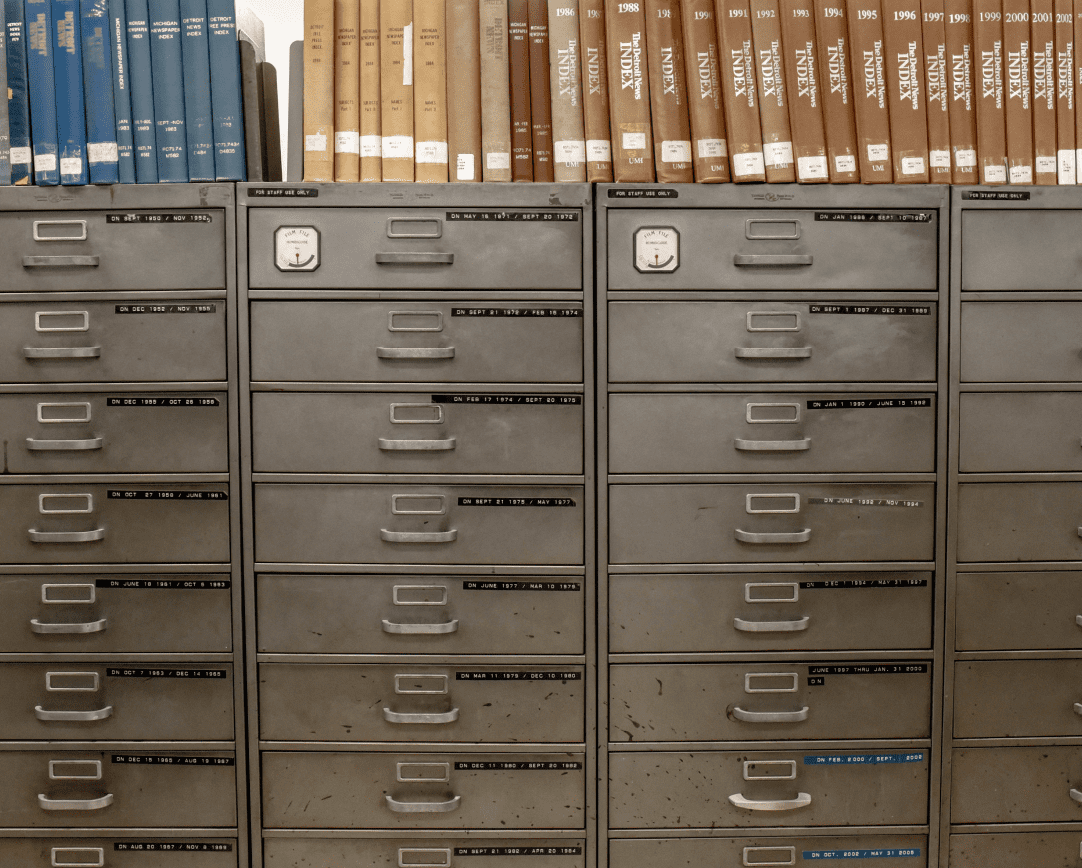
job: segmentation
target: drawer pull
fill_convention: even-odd
[[[376,353],[378,358],[387,359],[433,360],[442,359],[450,359],[455,357],[455,347],[377,347]]]
[[[809,254],[735,254],[733,260],[734,266],[741,267],[806,267],[813,265],[813,256]]]
[[[104,868],[105,864],[104,857],[104,848],[54,847],[51,851],[51,859],[50,864],[51,868]],[[96,857],[97,861],[92,862],[88,861],[62,861],[66,858],[70,860],[84,854]]]
[[[43,810],[52,811],[91,811],[103,809],[113,804],[114,797],[111,793],[96,799],[76,800],[56,800],[47,798],[44,794],[38,794],[38,803]]]
[[[459,719],[459,708],[453,708],[450,712],[440,713],[405,713],[395,712],[385,706],[382,713],[386,721],[398,724],[420,724],[437,725],[451,723]]]
[[[732,710],[733,717],[743,722],[758,723],[791,723],[802,722],[808,719],[810,709],[806,706],[799,711],[789,712],[759,712],[749,711],[736,706]]]
[[[774,360],[804,359],[812,357],[812,347],[739,347],[734,350],[736,359],[761,359]]]
[[[381,540],[393,543],[448,543],[456,540],[458,531],[454,529],[443,532],[396,532],[381,528],[380,533]]]
[[[1071,788],[1069,794],[1072,800],[1076,801],[1078,803],[1082,804],[1082,792],[1075,788]]]
[[[101,632],[107,628],[108,620],[104,618],[97,621],[82,623],[44,623],[36,619],[31,619],[30,623],[31,631],[37,634],[85,634]]]
[[[729,801],[735,806],[744,810],[757,811],[790,811],[805,807],[811,804],[812,798],[810,794],[799,792],[796,798],[789,800],[753,800],[745,798],[742,794],[734,794],[729,796]]]
[[[64,255],[54,256],[32,255],[23,257],[23,268],[99,267],[100,257],[96,255]]]
[[[30,529],[28,533],[30,541],[36,543],[82,543],[99,541],[105,539],[105,528],[99,528],[90,531],[56,532],[47,532]]]
[[[812,439],[806,438],[800,440],[776,441],[749,440],[734,438],[734,446],[737,450],[744,451],[779,452],[806,451],[810,449]]]
[[[1076,623],[1078,626],[1082,627],[1082,614],[1078,615],[1076,615]]]
[[[454,254],[449,252],[386,252],[375,254],[375,261],[377,265],[454,265]]]
[[[787,533],[781,532],[763,533],[749,532],[739,529],[735,529],[735,537],[738,541],[753,544],[796,544],[808,542],[811,536],[811,528],[806,528],[798,532]]]
[[[103,438],[95,438],[76,440],[40,440],[27,438],[27,450],[32,451],[91,451],[103,449]]]
[[[739,618],[734,618],[734,625],[735,629],[742,632],[765,633],[800,632],[807,630],[810,620],[810,616],[805,616],[797,620],[781,621],[749,621]]]
[[[24,357],[28,359],[76,359],[97,358],[101,357],[101,347],[62,347],[58,348],[44,347],[24,347]]]
[[[378,438],[379,449],[385,451],[450,451],[456,449],[456,437],[440,440],[399,440],[382,438]]]
[[[34,242],[59,242],[86,241],[88,236],[86,220],[38,220],[33,222],[32,230]],[[79,235],[48,235],[41,232],[43,227],[76,227],[79,231]]]
[[[399,813],[449,813],[458,809],[461,802],[461,796],[456,796],[449,800],[441,802],[404,802],[395,800],[389,796],[384,796],[390,810]]]
[[[104,720],[112,716],[113,710],[112,705],[101,709],[90,711],[48,711],[39,706],[35,706],[35,715],[37,719],[44,721],[85,722]]]
[[[395,623],[383,618],[382,627],[384,632],[392,634],[426,635],[447,634],[457,632],[459,623],[458,619],[443,623]]]

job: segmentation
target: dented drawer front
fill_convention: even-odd
[[[582,487],[504,486],[435,486],[360,484],[256,484],[254,502],[256,561],[270,562],[323,563],[404,563],[579,564],[583,563],[584,508]]]
[[[933,303],[877,302],[831,302],[829,298],[820,303],[761,301],[725,302],[610,302],[609,307],[609,379],[618,382],[931,382],[936,379],[937,305]]]
[[[1073,822],[1082,822],[1082,754],[1076,746],[1044,746],[1029,747],[957,748],[953,751],[951,779],[951,822],[955,824]]]
[[[959,868],[1015,868],[1019,866],[1046,866],[1050,868],[1076,868],[1082,859],[1082,835],[1075,831],[1065,832],[1032,832],[977,834],[951,834],[950,839],[950,864]]]
[[[746,868],[750,866],[801,866],[818,863],[822,860],[875,859],[872,864],[878,868],[920,868],[927,865],[927,838],[922,836],[857,835],[842,837],[809,835],[801,837],[776,837],[633,839],[616,839],[610,842],[611,864],[626,868],[684,868],[691,865],[711,865],[717,868]]]
[[[416,829],[444,828],[453,829],[583,829],[585,822],[585,792],[584,755],[555,753],[535,754],[397,754],[393,753],[263,752],[263,820],[266,828]]]
[[[761,290],[801,290],[823,288],[854,290],[877,289],[936,290],[938,277],[938,222],[935,210],[876,211],[872,219],[844,211],[705,209],[621,209],[607,211],[609,244],[608,279],[609,289],[672,290],[752,289]],[[660,246],[656,237],[659,229],[668,236]],[[678,236],[674,255],[672,235]]]
[[[956,738],[1004,738],[1082,736],[1082,660],[997,660],[956,662],[954,689],[954,734]]]
[[[959,407],[959,470],[963,472],[995,472],[1082,471],[1082,392],[1025,392],[995,393],[961,393]]]
[[[583,470],[583,399],[581,395],[426,393],[278,393],[256,393],[252,395],[254,470],[276,472],[451,473],[518,474],[581,474]]]
[[[268,868],[294,868],[298,865],[318,865],[324,868],[489,868],[495,861],[513,858],[513,864],[528,868],[585,868],[586,841],[581,839],[513,838],[488,839],[475,837],[467,838],[346,838],[267,838],[263,843],[264,865]]]
[[[136,484],[117,482],[107,484],[27,485],[0,485],[0,563],[133,563],[217,563],[229,561],[229,508],[227,487],[221,484]]]
[[[1039,650],[1082,649],[1082,574],[1076,571],[1024,573],[958,573],[956,583],[956,620],[955,633],[956,649],[964,651],[1001,650]]]
[[[248,254],[249,286],[254,289],[362,289],[367,288],[414,289],[581,290],[584,222],[581,209],[547,208],[470,209],[416,208],[255,208],[248,210]],[[288,233],[300,228],[305,242],[299,246]],[[310,259],[314,247],[317,260]]]
[[[156,828],[171,827],[234,828],[237,824],[237,802],[235,758],[233,752],[140,750],[134,747],[120,751],[0,751],[0,779],[9,783],[0,792],[0,815],[4,827]]]
[[[609,469],[610,473],[884,472],[935,472],[935,396],[894,394],[634,394],[616,393],[609,397]]]
[[[197,301],[163,300],[155,302],[79,301],[4,302],[0,308],[0,382],[22,383],[93,382],[225,381],[226,377],[225,300]]]
[[[914,661],[870,661],[838,663],[613,665],[610,671],[610,741],[716,741],[887,738],[930,738],[931,692],[931,663]]]
[[[961,210],[961,290],[966,291],[997,290],[1082,290],[1082,259],[1078,255],[1077,240],[1082,229],[1082,210],[1020,208],[1007,210]]]
[[[820,484],[795,483],[782,485],[712,484],[610,485],[610,558],[613,563],[666,563],[932,560],[934,547],[935,497],[933,484]]]
[[[961,306],[960,335],[960,378],[963,383],[994,382],[1080,382],[1082,378],[1082,302],[1035,302],[1011,303],[963,302]]]
[[[387,665],[341,664],[264,664],[259,664],[261,737],[270,741],[457,742],[491,743],[498,742],[580,742],[584,740],[584,673],[582,667],[520,666],[450,667],[409,664]]]
[[[31,838],[0,838],[0,863],[21,868],[151,868],[176,862],[179,868],[238,868],[237,840],[225,838],[172,837],[149,840],[144,836],[128,839],[113,837],[104,838],[48,837]]]
[[[1065,561],[1082,559],[1082,483],[1053,482],[1049,483],[973,483],[960,485],[956,513],[957,518],[958,560],[962,562],[1028,561]]]
[[[581,578],[510,576],[496,577],[259,575],[256,580],[258,651],[273,653],[584,654],[584,584]]]
[[[609,825],[614,829],[663,828],[727,828],[783,826],[903,825],[927,823],[929,762],[927,750],[869,752],[805,751],[740,751],[610,753]]]

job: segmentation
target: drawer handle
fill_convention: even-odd
[[[1082,703],[1074,703],[1073,710],[1077,715],[1082,716]]]
[[[395,712],[385,706],[382,713],[386,721],[398,724],[420,724],[437,725],[451,723],[459,719],[459,708],[454,708],[446,713],[405,713]]]
[[[799,711],[789,712],[759,712],[749,711],[736,706],[732,710],[733,716],[740,721],[754,723],[791,723],[802,722],[808,719],[810,709],[806,706]]]
[[[395,800],[389,796],[384,796],[390,810],[399,813],[449,813],[458,809],[461,802],[461,796],[456,796],[449,800],[442,802],[404,802]]]
[[[376,265],[454,265],[454,254],[449,252],[387,252],[374,254]]]
[[[749,440],[734,438],[734,446],[736,450],[745,451],[778,452],[805,451],[810,450],[811,438],[805,438],[800,440],[778,441]]]
[[[97,267],[101,261],[99,255],[63,255],[55,256],[32,255],[23,257],[23,268]]]
[[[379,449],[385,451],[453,451],[456,447],[456,437],[440,440],[399,440],[382,438],[378,438]]]
[[[453,529],[443,532],[396,532],[381,528],[380,535],[381,540],[393,543],[448,543],[457,540],[457,529]]]
[[[763,533],[749,532],[739,529],[735,529],[735,538],[739,541],[751,544],[796,544],[808,542],[811,536],[811,528],[806,528],[798,532],[787,533],[781,532]]]
[[[30,620],[31,631],[37,634],[85,634],[101,632],[107,628],[108,624],[107,618],[96,621],[83,623],[44,623],[36,619]]]
[[[30,529],[28,533],[30,541],[34,543],[82,543],[99,541],[105,539],[105,528],[99,528],[91,531],[65,532],[46,532]]]
[[[763,633],[794,632],[801,632],[807,630],[810,620],[810,616],[805,616],[797,620],[781,621],[749,621],[739,618],[734,618],[734,626],[736,630],[744,632]]]
[[[813,256],[809,254],[735,254],[733,260],[734,266],[741,267],[806,267],[813,265]]]
[[[56,348],[34,347],[24,347],[24,357],[28,359],[72,359],[99,358],[101,354],[101,347],[66,347]]]
[[[37,719],[44,721],[85,722],[104,720],[112,716],[113,710],[112,705],[101,709],[90,711],[47,711],[40,706],[35,706],[35,715]]]
[[[103,449],[103,438],[95,438],[76,440],[40,440],[27,438],[27,450],[32,451],[91,451]]]
[[[394,634],[427,635],[457,633],[459,623],[458,618],[445,623],[412,623],[395,623],[383,618],[382,627],[384,632]]]
[[[804,359],[812,357],[812,347],[739,347],[734,349],[736,359],[766,359],[771,360]]]
[[[423,359],[427,360],[450,359],[455,357],[455,347],[377,347],[377,357],[384,359]]]
[[[1076,615],[1076,623],[1078,626],[1082,627],[1082,614],[1078,615]]]
[[[745,798],[742,794],[734,794],[729,796],[729,801],[735,806],[744,810],[759,811],[790,811],[805,807],[811,804],[812,798],[810,794],[799,792],[796,798],[789,800],[753,800]]]
[[[1078,803],[1082,804],[1082,792],[1075,788],[1071,788],[1069,794],[1072,800]]]
[[[47,798],[44,794],[38,794],[38,803],[43,810],[52,811],[91,811],[103,809],[113,804],[114,795],[110,793],[97,799],[75,800],[56,800]]]
[[[105,864],[104,857],[104,848],[54,847],[51,851],[51,859],[50,864],[51,868],[104,868]],[[65,857],[69,859],[76,857],[81,854],[98,857],[96,862],[81,861],[77,862],[67,861],[62,861]]]

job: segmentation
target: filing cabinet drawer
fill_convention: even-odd
[[[0,212],[0,236],[6,240],[0,256],[0,270],[5,276],[3,291],[12,292],[79,290],[180,290],[223,289],[226,284],[226,221],[233,219],[220,209],[175,209],[132,212],[100,211],[43,211]],[[134,268],[133,259],[139,252],[152,253],[153,261]]]
[[[466,829],[583,829],[585,792],[584,755],[557,753],[534,754],[432,753],[427,754],[299,752],[263,752],[263,820],[266,828],[408,829],[441,828]]]
[[[0,708],[0,738],[15,740],[33,739],[56,740],[229,740],[234,737],[232,665],[226,664],[207,665],[142,663],[86,664],[65,659],[46,664],[0,663],[0,680],[5,686],[6,701]]]
[[[1082,471],[1082,392],[1039,392],[987,393],[961,393],[959,407],[959,470],[963,472],[1001,472]]]
[[[358,208],[253,208],[248,211],[248,253],[249,285],[254,289],[352,289],[375,288],[398,289],[582,289],[583,216],[581,209],[494,208]],[[319,259],[317,268],[292,268],[289,259],[276,263],[276,251],[290,257],[289,245],[275,245],[280,227],[306,227],[318,233]]]
[[[858,222],[844,219],[845,211],[718,209],[610,210],[607,215],[610,246],[608,261],[608,289],[676,290],[749,289],[767,290],[846,289],[880,289],[935,290],[938,276],[938,229],[935,211],[881,211],[876,221]],[[637,259],[640,230],[669,226],[679,234],[678,268],[649,271],[653,263],[639,269]],[[894,221],[883,217],[905,214]]]
[[[253,380],[295,382],[392,382],[581,383],[583,379],[583,305],[563,302],[468,302],[455,304],[443,302],[281,302],[259,301],[251,303],[251,356]]]
[[[489,868],[496,859],[514,858],[514,864],[527,868],[584,868],[586,840],[531,838],[518,839],[448,838],[403,839],[337,838],[267,838],[263,843],[265,868],[293,868],[298,865],[318,865],[324,868],[478,868]]]
[[[0,308],[0,381],[15,383],[95,382],[224,381],[226,377],[225,300],[196,301],[168,299],[151,301],[74,301],[4,302]],[[130,272],[141,276],[152,269],[135,269]]]
[[[963,383],[992,382],[1082,382],[1082,302],[974,303],[961,304],[960,337],[960,376]]]
[[[133,839],[52,837],[38,838],[0,838],[0,862],[22,868],[53,868],[60,865],[66,868],[151,868],[173,864],[174,857],[178,868],[238,868],[237,843],[235,839],[158,837],[153,841],[141,836]]]
[[[276,653],[584,654],[584,584],[582,578],[511,576],[461,577],[259,575],[256,580],[258,651]]]
[[[170,484],[134,484],[122,481],[105,484],[74,484],[0,485],[0,562],[17,563],[189,562],[194,563],[225,562],[229,560],[229,517],[228,494],[225,485]]]
[[[121,751],[68,751],[0,752],[0,779],[9,783],[0,792],[0,819],[5,827],[155,828],[170,827],[228,827],[237,825],[235,758],[231,752],[176,752],[132,748]]]
[[[798,562],[932,560],[934,545],[935,492],[933,484],[819,484],[795,483],[778,485],[731,484],[655,485],[610,485],[610,561],[616,563]]]
[[[583,399],[581,395],[381,393],[278,393],[256,393],[252,395],[254,469],[258,471],[305,472],[542,474],[581,474],[583,470]]]
[[[836,573],[777,573],[686,575],[612,575],[609,579],[609,649],[615,653],[683,652],[688,653],[770,650],[845,650],[927,648],[931,646],[932,579],[930,572]]]
[[[959,868],[1017,868],[1021,866],[1046,866],[1050,868],[1076,868],[1082,859],[1081,835],[1073,832],[1044,832],[969,834],[955,834],[950,836],[950,864]]]
[[[1082,290],[1076,242],[1082,229],[1082,210],[1053,209],[965,210],[961,210],[961,290],[966,291],[997,290]]]
[[[738,740],[930,738],[931,690],[931,663],[915,661],[871,661],[846,663],[774,663],[613,665],[610,670],[610,740],[616,742],[634,741],[734,741]]]
[[[1082,649],[1082,582],[1082,573],[1075,571],[1059,572],[1009,573],[958,573],[956,583],[956,649],[961,651]]]
[[[957,516],[958,561],[963,562],[1000,561],[1059,561],[1082,559],[1082,483],[1054,482],[1050,483],[975,483],[959,485]]]
[[[1059,746],[1046,745],[1030,747],[954,748],[951,778],[951,822],[957,824],[1075,822],[1082,820],[1082,804],[1071,795],[1082,791],[1082,755],[1077,746]]]
[[[79,474],[83,473],[228,472],[228,414],[225,393],[124,393],[9,394],[0,396],[0,422],[7,445],[7,471],[16,474],[61,473]]]
[[[989,738],[1082,736],[1082,660],[997,660],[956,662],[954,689],[954,733],[956,738]]]
[[[610,752],[610,827],[617,829],[659,828],[733,828],[775,826],[900,825],[927,823],[929,761],[927,750],[842,752],[804,751],[747,752]]]
[[[583,487],[499,486],[434,486],[362,484],[256,484],[254,502],[256,561],[268,562],[329,563],[402,563],[581,564],[583,560]]]
[[[808,394],[615,394],[609,397],[609,472],[614,473],[878,472],[935,472],[935,399],[932,395],[824,393]]]
[[[762,301],[722,302],[613,302],[609,304],[609,379],[613,382],[871,382],[932,382],[936,379],[937,305],[933,303],[865,302],[832,302],[828,299],[818,303]]]
[[[261,737],[270,741],[467,742],[579,742],[584,740],[584,672],[581,666],[431,666],[408,663],[392,665],[341,664],[264,664],[259,665]]]
[[[720,868],[743,868],[747,866],[804,866],[824,860],[874,859],[875,868],[920,868],[927,865],[927,838],[920,836],[878,836],[862,835],[841,837],[828,836],[778,837],[634,839],[616,839],[610,842],[611,864],[626,868],[683,868],[690,865],[710,865]]]

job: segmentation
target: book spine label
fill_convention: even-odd
[[[25,13],[27,42],[28,80],[35,83],[29,92],[34,178],[37,185],[59,185],[58,140],[53,59],[53,27],[50,0],[26,0]]]
[[[1003,43],[1002,10],[1000,0],[973,0],[973,21],[975,56],[977,64],[976,99],[977,143],[981,183],[994,185],[1007,184],[1005,114],[1003,76]]]
[[[1029,0],[1003,0],[1003,34],[1005,113],[1008,177],[1010,184],[1032,184],[1034,179],[1033,150],[1033,118],[1032,101],[1030,19]]]
[[[417,4],[414,10],[415,121],[415,170],[417,182],[431,183],[448,181],[447,105],[446,96],[445,0],[427,0]]]
[[[244,138],[242,94],[239,49],[236,31],[234,0],[207,0],[208,20],[208,50],[211,73],[211,110],[213,127],[215,171],[217,181],[246,180],[246,154]]]
[[[359,55],[359,180],[363,182],[382,182],[382,151],[380,25],[380,0],[359,0],[359,15],[360,50]]]
[[[185,122],[188,153],[188,180],[193,181],[215,181],[213,121],[211,102],[211,72],[210,68],[206,0],[180,0],[181,18],[181,40],[184,86]]]
[[[647,48],[654,143],[655,169],[658,181],[664,183],[689,183],[693,181],[692,151],[680,9],[678,0],[645,0]]]
[[[648,183],[655,181],[654,149],[651,125],[650,96],[644,9],[641,2],[621,2],[617,0],[605,0],[605,14],[610,107],[610,126],[614,176],[615,182]]]
[[[1056,69],[1056,123],[1057,179],[1059,185],[1073,185],[1077,183],[1076,171],[1074,81],[1074,32],[1072,0],[1054,0]]]
[[[11,173],[11,146],[9,113],[5,110],[0,110],[0,185],[10,185],[12,180]],[[6,11],[2,2],[0,4],[0,93],[6,96],[9,92],[7,81],[7,40]]]
[[[550,87],[552,99],[553,161],[555,182],[585,182],[587,177],[580,57],[579,52],[579,17],[578,0],[549,0]]]
[[[306,0],[304,6],[304,181],[327,182],[334,180],[334,11],[333,0]]]
[[[137,183],[158,183],[156,131],[154,105],[148,0],[126,0],[127,28],[127,37],[130,73],[133,135]]]
[[[335,37],[334,86],[334,180],[342,182],[358,182],[360,174],[359,87],[360,83],[359,66],[360,51],[359,32],[359,0],[334,0]]]
[[[946,74],[946,44],[944,24],[945,14],[943,0],[921,0],[922,28],[928,128],[929,174],[931,182],[949,184],[951,180],[951,166],[947,79]]]
[[[506,0],[481,0],[479,5],[481,50],[480,55],[482,153],[482,176],[484,181],[511,182],[511,128]]]
[[[829,167],[823,118],[815,36],[814,8],[812,0],[781,0],[779,7],[783,43],[784,69],[789,87],[789,111],[798,183],[824,183],[829,181]]]
[[[583,106],[587,163],[587,181],[604,183],[613,181],[609,105],[609,94],[604,13],[604,0],[580,0],[580,38],[583,84]]]
[[[60,177],[61,185],[86,185],[89,179],[86,155],[86,116],[83,92],[80,18],[78,0],[53,0],[53,17],[54,25],[53,42]]]
[[[24,10],[22,0],[4,0],[6,39],[6,71],[9,96],[8,104],[11,182],[16,185],[27,185],[31,182],[33,161],[27,82],[27,45]]]
[[[780,20],[778,0],[751,0],[750,7],[755,57],[755,71],[759,94],[764,156],[767,181],[771,183],[796,181],[796,173],[787,103],[786,86],[782,58]]]
[[[834,183],[854,183],[860,180],[854,107],[854,95],[851,71],[846,4],[840,0],[814,0],[816,37],[819,59],[820,82],[830,181]]]
[[[925,98],[924,57],[920,0],[882,0],[883,21],[894,179],[895,183],[927,183],[929,179],[928,160],[927,107]]]
[[[891,152],[891,134],[886,81],[886,60],[880,4],[879,0],[851,0],[848,4],[848,23],[850,36],[851,58],[854,64],[854,105],[861,179],[863,183],[890,183],[893,179],[893,164]]]
[[[108,34],[109,38],[108,47],[112,80],[118,161],[118,182],[123,183],[135,183],[134,145],[132,131],[132,118],[127,40],[127,21],[123,0],[108,0]]]
[[[727,140],[721,98],[721,77],[714,0],[684,0],[681,7],[686,71],[694,180],[698,183],[720,183],[730,181]]]
[[[1056,147],[1056,88],[1055,67],[1054,0],[1032,0],[1030,5],[1033,102],[1034,182],[1039,185],[1056,185],[1058,177]]]
[[[533,149],[532,142],[529,40],[529,28],[527,0],[509,0],[508,27],[512,152],[512,181],[533,181]]]
[[[186,182],[189,176],[187,162],[187,142],[184,100],[184,84],[179,0],[150,0],[150,41],[154,88],[154,108],[159,178],[160,182]]]
[[[119,183],[119,159],[113,98],[113,80],[108,47],[110,23],[107,0],[81,0],[81,30],[85,99],[88,169],[90,182],[94,184]]]
[[[975,184],[979,181],[976,142],[976,105],[972,20],[972,15],[969,0],[945,0],[944,5],[947,54],[948,108],[950,131],[952,170],[952,183],[957,184]]]
[[[532,120],[533,174],[535,182],[552,182],[554,178],[552,159],[552,129],[547,0],[527,0],[529,32],[531,104]]]

